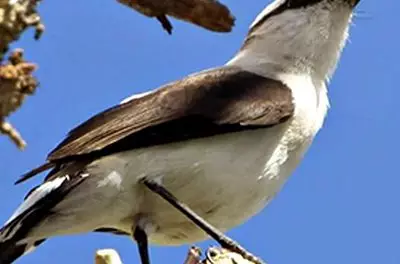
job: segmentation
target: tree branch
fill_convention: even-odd
[[[154,17],[158,19],[162,25],[164,29],[170,33],[172,32],[172,26],[166,16],[171,16],[178,19],[186,21],[212,31],[219,32],[231,32],[235,19],[227,7],[216,0],[165,0],[161,1],[157,0],[116,0],[119,2],[149,17]]]
[[[236,253],[231,252],[224,249],[213,247],[208,248],[208,249],[203,260],[201,260],[201,250],[196,247],[192,247],[189,251],[184,264],[254,264],[247,260],[243,259],[243,257]],[[95,260],[95,264],[122,264],[121,259],[116,251],[112,249],[103,249],[96,252]]]
[[[3,58],[8,49],[10,43],[18,39],[25,30],[30,27],[35,27],[35,39],[39,39],[44,30],[44,26],[41,22],[40,16],[37,14],[36,8],[40,0],[0,0],[0,62]]]
[[[18,109],[22,104],[27,95],[33,94],[38,84],[36,80],[31,74],[36,69],[36,65],[24,61],[23,56],[23,51],[19,49],[13,52],[10,56],[8,62],[2,63],[4,57],[9,48],[10,43],[18,39],[25,30],[30,27],[35,27],[35,37],[37,40],[45,29],[36,10],[36,8],[40,0],[0,0],[0,133],[8,135],[20,149],[24,148],[26,144],[18,132],[6,119],[10,114]]]
[[[18,49],[11,54],[7,63],[3,65],[0,65],[0,133],[8,135],[13,142],[21,149],[25,147],[26,144],[18,132],[11,124],[6,121],[6,119],[10,114],[18,109],[22,104],[27,95],[33,94],[38,84],[37,80],[31,75],[36,68],[36,65],[28,62],[25,62],[23,58],[23,50]]]

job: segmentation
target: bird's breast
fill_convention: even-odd
[[[121,174],[125,174],[122,186],[130,185],[135,193],[135,211],[131,215],[145,215],[154,224],[156,231],[149,237],[153,243],[164,244],[179,244],[204,239],[205,235],[176,210],[155,194],[143,188],[139,190],[137,181],[141,177],[153,177],[161,180],[163,185],[180,200],[188,205],[197,213],[211,223],[222,230],[226,230],[242,223],[262,209],[281,187],[289,175],[300,160],[304,149],[304,139],[293,137],[287,138],[291,128],[292,121],[266,129],[251,130],[207,138],[135,150],[119,154],[119,159],[125,160],[126,164]]]

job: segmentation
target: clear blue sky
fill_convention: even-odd
[[[278,196],[262,213],[228,233],[251,251],[273,264],[338,264],[375,263],[400,264],[400,219],[399,206],[400,194],[399,159],[400,116],[398,111],[399,85],[394,81],[400,76],[399,53],[400,40],[396,27],[400,25],[399,9],[400,2],[362,0],[352,28],[350,42],[345,49],[341,62],[329,88],[332,106],[325,124],[303,162]],[[12,186],[20,174],[41,163],[48,152],[61,140],[68,130],[97,112],[118,102],[130,94],[148,90],[196,71],[225,63],[239,47],[250,23],[269,1],[265,0],[249,1],[225,0],[237,18],[236,26],[231,34],[215,34],[175,20],[173,36],[168,36],[155,21],[144,17],[111,0],[89,1],[74,0],[70,1],[44,1],[40,8],[47,30],[40,42],[34,42],[27,33],[17,45],[26,49],[26,57],[41,65],[37,75],[41,83],[36,95],[28,99],[25,106],[10,118],[29,143],[27,150],[21,153],[4,137],[0,137],[0,222],[5,221],[23,198],[26,191],[41,179],[37,179],[23,185]],[[136,246],[129,238],[98,234],[85,234],[51,239],[33,253],[21,259],[18,263],[93,263],[93,254],[97,248],[112,247],[118,249],[125,263],[139,263]],[[151,247],[152,263],[183,263],[188,246],[170,248]],[[207,241],[199,245],[204,247],[215,243]]]

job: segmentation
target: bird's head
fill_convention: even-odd
[[[248,34],[240,51],[230,63],[239,64],[248,68],[256,66],[258,71],[262,71],[265,65],[265,72],[275,68],[279,71],[307,73],[318,75],[322,80],[330,77],[334,70],[348,35],[348,30],[354,9],[361,0],[276,0],[271,3],[259,14],[251,25]]]

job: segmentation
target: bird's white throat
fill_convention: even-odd
[[[352,9],[349,4],[339,0],[334,1],[326,0],[305,7],[290,9],[274,14],[273,13],[283,1],[277,0],[266,7],[255,20],[251,26],[250,31],[241,49],[228,64],[233,65],[238,65],[250,71],[255,72],[264,76],[273,77],[274,73],[287,73],[311,75],[312,79],[324,82],[330,78],[334,71],[347,38],[349,25],[352,17]]]

